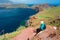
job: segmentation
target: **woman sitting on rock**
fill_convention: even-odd
[[[43,20],[42,22],[41,20],[40,29],[42,32],[45,28],[46,30],[46,26]]]
[[[44,21],[41,21],[40,27],[36,29],[36,33],[35,37],[40,31],[40,33],[44,30],[46,29],[46,25],[45,25]]]

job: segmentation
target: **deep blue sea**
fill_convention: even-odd
[[[8,9],[0,9],[0,32],[3,30],[5,30],[5,33],[13,32],[14,31],[21,25],[25,26],[24,25],[23,22],[24,22],[29,19],[29,17],[37,13],[37,11],[32,9],[26,8],[10,8]]]

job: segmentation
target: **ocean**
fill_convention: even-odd
[[[3,34],[1,32],[3,29],[5,33],[9,33],[15,31],[20,25],[24,25],[23,26],[25,25],[21,22],[24,22],[29,19],[29,17],[37,13],[37,11],[29,8],[11,8],[5,9],[7,8],[3,9],[5,8],[1,9],[0,10],[0,34]]]

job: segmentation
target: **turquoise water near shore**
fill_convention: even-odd
[[[22,24],[23,20],[24,22],[29,19],[29,17],[37,13],[37,11],[29,8],[12,8],[8,9],[0,9],[0,32],[3,30],[5,30],[5,33],[9,33],[15,31],[20,25],[24,25]]]

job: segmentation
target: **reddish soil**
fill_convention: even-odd
[[[23,32],[10,40],[27,40],[29,37],[29,39],[33,37],[35,34],[33,31],[34,31],[34,28],[27,28],[23,31],[21,31]]]
[[[60,40],[60,35],[56,34],[56,30],[52,27],[51,26],[47,26],[45,30],[41,32],[40,32],[35,36],[33,36],[37,33],[34,33],[34,30],[36,29],[32,28],[27,28],[23,31],[21,31],[23,32],[10,40]]]
[[[53,27],[49,26],[47,26],[47,27],[44,31],[40,32],[35,36],[31,39],[34,40],[60,40],[60,34],[57,33],[57,29],[56,31]]]

